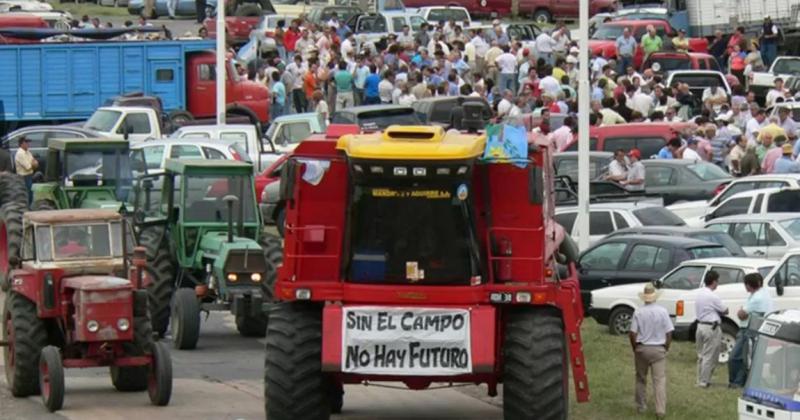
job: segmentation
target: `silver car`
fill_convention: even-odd
[[[758,214],[738,215],[716,219],[706,224],[707,229],[726,232],[742,247],[748,256],[776,260],[780,259],[791,249],[800,247],[800,213],[767,213],[765,214]]]

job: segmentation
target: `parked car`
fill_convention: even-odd
[[[460,106],[468,101],[481,103],[484,107],[484,120],[487,125],[492,116],[492,112],[491,107],[485,99],[465,96],[439,96],[414,101],[412,105],[416,112],[420,120],[424,124],[437,124],[446,127],[450,127],[453,122],[453,109]]]
[[[420,125],[421,123],[414,108],[400,105],[368,105],[364,106],[352,107],[335,111],[331,117],[331,124],[355,124],[363,129],[370,130],[382,130],[391,125]]]
[[[578,2],[571,0],[567,1],[547,0],[520,0],[518,6],[519,15],[531,18],[540,24],[552,22],[556,19],[578,19]],[[439,4],[457,5],[467,8],[472,15],[491,16],[509,16],[511,12],[511,2],[507,0],[450,0]],[[589,5],[591,14],[614,11],[617,7],[617,0],[590,0]],[[430,0],[403,0],[405,7],[420,7],[432,5]]]
[[[283,202],[280,198],[280,185],[281,173],[285,163],[288,160],[289,154],[284,154],[281,158],[255,178],[256,190],[256,197],[260,198],[259,205],[261,212],[264,225],[275,225],[280,235],[284,235],[285,212]]]
[[[15,130],[5,135],[0,141],[0,148],[8,150],[12,157],[16,154],[20,138],[25,137],[30,141],[29,150],[39,163],[38,170],[40,172],[45,173],[46,163],[46,158],[49,140],[56,138],[96,138],[101,136],[97,132],[73,126],[40,126],[29,126]]]
[[[583,252],[578,260],[580,285],[584,308],[587,311],[591,303],[591,292],[600,288],[625,284],[649,282],[659,278],[684,261],[705,258],[730,257],[730,252],[720,244],[683,237],[640,235],[625,235],[604,239]]]
[[[769,90],[773,88],[775,79],[780,77],[785,81],[788,77],[800,75],[800,57],[784,56],[779,56],[773,61],[767,72],[753,72],[748,77],[748,89],[754,93],[757,99],[763,103]]]
[[[692,125],[688,123],[665,123],[634,123],[595,127],[590,128],[590,150],[595,150],[611,152],[621,149],[628,151],[635,147],[641,151],[643,159],[658,154],[659,150],[671,139],[677,136],[685,130],[691,129]],[[562,151],[577,151],[577,138],[562,149]]]
[[[133,168],[140,171],[142,167],[142,160],[148,174],[159,173],[163,170],[167,159],[197,159],[220,160],[236,160],[250,162],[249,158],[240,143],[234,140],[213,139],[204,141],[197,139],[168,139],[148,141],[131,145]]]
[[[329,21],[335,12],[340,22],[345,22],[354,16],[360,15],[365,12],[360,7],[353,6],[328,5],[330,6],[315,7],[307,14],[307,20],[310,22],[318,25],[323,24]]]
[[[753,272],[757,272],[766,277],[775,265],[777,261],[764,259],[731,257],[717,258],[699,259],[686,261],[654,282],[656,286],[660,291],[660,298],[655,302],[669,310],[675,309],[664,303],[681,295],[687,290],[692,290],[703,287],[703,280],[707,271],[714,270],[720,275],[719,284],[742,284],[744,275]],[[589,313],[599,324],[608,326],[610,334],[619,335],[626,334],[629,329],[633,311],[642,305],[638,295],[649,281],[608,287],[592,291]]]
[[[713,197],[733,179],[731,175],[724,171],[716,165],[706,162],[696,162],[680,159],[667,160],[663,159],[649,159],[641,161],[645,168],[645,188],[647,193],[661,195],[666,205],[681,201],[692,201],[709,199]]]
[[[249,41],[251,32],[259,23],[265,15],[274,15],[277,13],[270,0],[257,0],[259,1],[243,2],[237,6],[233,6],[232,2],[227,3],[225,20],[226,36],[226,41],[235,46],[241,45]],[[216,39],[216,8],[212,13],[208,14],[203,24],[207,31],[208,39]]]
[[[642,235],[675,236],[691,238],[720,244],[730,251],[731,255],[735,257],[744,257],[748,256],[744,249],[727,233],[705,228],[696,228],[685,226],[642,226],[622,229],[613,232],[607,235],[606,238],[625,235]]]
[[[516,39],[520,41],[525,48],[534,48],[535,40],[542,32],[541,28],[537,23],[530,21],[514,21],[516,22],[509,23],[504,26],[504,29],[510,39]]]
[[[319,113],[302,113],[300,114],[291,114],[278,117],[272,121],[265,135],[266,138],[272,146],[276,153],[287,153],[293,151],[299,143],[313,134],[325,133],[326,127],[326,123]]]
[[[578,180],[578,152],[561,152],[554,154],[553,159],[555,170],[557,176],[568,176],[573,182]],[[589,162],[590,160],[589,176],[591,180],[601,179],[608,171],[608,166],[613,159],[613,152],[591,151]]]
[[[256,126],[249,124],[226,124],[224,125],[190,125],[184,126],[174,132],[169,138],[176,139],[198,139],[209,140],[213,139],[230,140],[239,144],[247,157],[249,158],[243,159],[254,163],[254,171],[257,173],[271,165],[279,157],[278,150],[268,141],[263,140]]]
[[[706,228],[711,230],[728,233],[745,251],[748,256],[778,260],[791,249],[800,247],[800,216],[796,213],[769,213],[767,214],[757,214],[741,215],[716,219],[706,224]]]
[[[769,188],[800,187],[800,174],[770,174],[766,175],[758,175],[739,178],[734,178],[715,196],[707,201],[696,201],[672,204],[668,208],[674,213],[685,220],[687,224],[698,227],[703,226],[704,222],[702,219],[706,214],[712,211],[724,201],[736,194],[741,192]]]
[[[379,51],[386,48],[388,35],[391,33],[398,34],[402,33],[403,26],[409,26],[411,31],[415,32],[419,30],[422,24],[426,23],[425,19],[414,11],[408,10],[397,10],[385,11],[378,13],[368,13],[352,16],[346,22],[347,26],[351,28],[361,43],[366,41],[373,42]]]
[[[196,8],[194,0],[176,0],[178,1],[175,13],[176,16],[187,17],[196,17]],[[168,16],[167,0],[154,0],[155,7],[153,9],[153,14],[147,18],[155,19],[161,16]],[[141,15],[144,9],[145,0],[130,0],[127,7],[129,14],[138,16]],[[217,0],[207,0],[206,5],[207,15],[211,14],[215,11]]]
[[[644,202],[612,202],[608,203],[594,203],[590,205],[590,237],[592,242],[597,241],[612,232],[629,227],[644,226],[682,226],[686,223],[681,219],[660,205]],[[555,220],[569,233],[574,236],[578,235],[577,228],[578,208],[574,206],[556,208]]]
[[[707,53],[694,52],[684,53],[672,51],[664,51],[651,54],[644,62],[641,68],[644,69],[651,68],[658,73],[667,74],[674,71],[683,70],[704,70],[721,71],[720,66],[715,57]]]
[[[764,278],[764,286],[772,298],[773,310],[795,309],[800,307],[800,250],[796,249],[787,253]],[[660,297],[660,303],[666,307],[674,319],[675,332],[674,337],[679,338],[694,337],[694,332],[696,328],[696,320],[695,303],[698,290],[691,290],[677,296]],[[715,294],[721,298],[723,305],[730,310],[727,314],[722,315],[723,342],[728,349],[732,348],[734,338],[739,328],[739,323],[735,313],[743,306],[750,294],[740,282],[735,284],[723,284],[717,287]],[[685,275],[692,274],[686,271]]]
[[[452,20],[458,23],[464,29],[468,29],[474,25],[468,9],[464,7],[452,5],[445,5],[441,6],[426,6],[417,8],[417,13],[425,19],[429,24],[436,25],[441,22],[448,22]]]
[[[777,213],[786,212],[800,212],[800,188],[769,188],[759,190],[747,191],[740,193],[734,195],[720,204],[717,208],[709,212],[704,218],[705,223],[722,217],[755,214]]]

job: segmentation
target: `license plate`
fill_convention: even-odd
[[[344,307],[343,314],[342,371],[351,373],[414,376],[420,375],[437,376],[448,376],[471,373],[472,367],[470,340],[470,312],[464,309],[359,307]]]

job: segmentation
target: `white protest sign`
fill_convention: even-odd
[[[470,313],[467,309],[362,307],[344,307],[343,315],[342,371],[350,373],[396,375],[412,376],[417,375],[445,376],[458,375],[472,372],[470,337]]]

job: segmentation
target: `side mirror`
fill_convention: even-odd
[[[784,294],[784,288],[783,279],[779,276],[776,275],[775,280],[775,282],[776,292],[778,296],[783,296]]]

